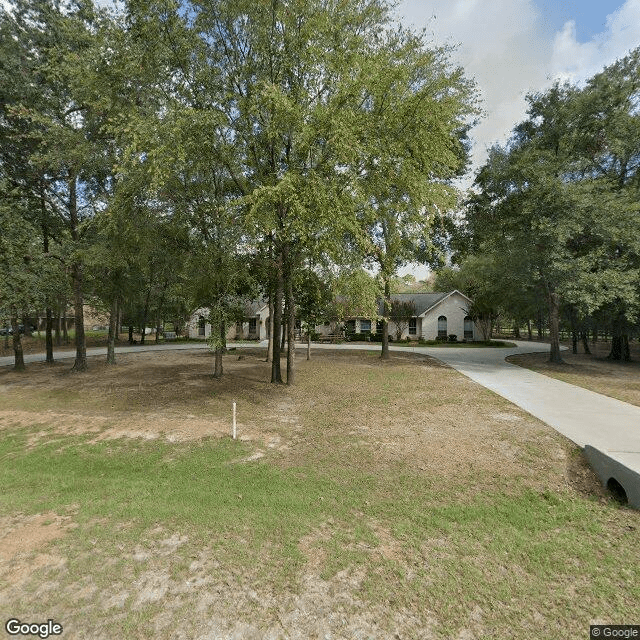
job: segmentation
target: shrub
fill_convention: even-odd
[[[457,342],[457,335],[455,334],[450,334],[448,337],[448,341],[451,342]]]
[[[369,341],[370,337],[371,334],[367,333],[352,333],[347,337],[351,341]]]

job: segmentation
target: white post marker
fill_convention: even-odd
[[[232,436],[235,441],[237,435],[236,422],[236,403],[234,400],[233,405],[233,423],[232,430],[233,428]]]

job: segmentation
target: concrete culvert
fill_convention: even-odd
[[[627,504],[628,500],[626,492],[624,488],[615,478],[611,477],[607,482],[607,488],[618,502],[622,504]]]

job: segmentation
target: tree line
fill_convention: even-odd
[[[500,313],[510,318],[515,326],[540,327],[548,317],[551,340],[551,361],[560,362],[559,330],[562,322],[572,334],[574,353],[580,341],[589,352],[588,334],[608,333],[612,338],[610,359],[629,360],[629,339],[640,330],[640,47],[579,86],[557,82],[547,91],[528,96],[528,117],[515,128],[507,145],[492,147],[488,160],[480,170],[454,243],[459,269],[442,273],[440,281],[458,285],[474,300],[473,317],[489,334],[493,323]]]
[[[451,182],[465,171],[469,152],[468,131],[478,113],[474,84],[450,61],[450,50],[429,45],[424,35],[393,24],[386,0],[213,0],[209,1],[131,0],[109,11],[88,0],[16,0],[0,9],[0,314],[12,324],[17,367],[23,366],[18,324],[39,309],[45,309],[47,362],[53,362],[54,318],[71,302],[75,320],[75,371],[87,369],[83,311],[86,300],[110,314],[108,362],[114,362],[117,318],[142,328],[158,325],[163,318],[184,318],[193,308],[209,308],[216,375],[222,375],[224,336],[242,301],[262,294],[269,302],[273,337],[287,332],[286,381],[293,384],[296,311],[314,318],[314,279],[377,265],[385,299],[383,355],[388,357],[388,319],[391,312],[390,283],[401,266],[409,261],[434,259],[442,249],[441,239],[459,195]],[[272,382],[283,383],[280,339],[271,344]],[[358,280],[333,277],[337,288],[361,296]]]

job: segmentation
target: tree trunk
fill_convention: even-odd
[[[293,277],[291,265],[289,264],[287,269],[286,278],[286,301],[285,305],[288,313],[287,322],[287,385],[290,386],[294,384],[295,380],[295,305],[293,295]]]
[[[116,364],[115,353],[115,343],[117,332],[118,308],[118,301],[116,296],[112,301],[110,312],[107,351],[107,364]]]
[[[140,344],[143,345],[145,344],[146,326],[147,318],[148,314],[149,300],[151,292],[151,288],[149,288],[145,301],[143,312],[141,331],[141,339]]]
[[[559,337],[559,295],[556,293],[549,290],[547,292],[547,298],[549,309],[550,331],[551,344],[550,349],[550,362],[559,364],[563,363],[560,352]]]
[[[72,282],[73,284],[76,357],[72,370],[78,372],[87,370],[86,349],[86,345],[84,327],[83,304],[83,268],[80,260],[76,258],[71,267]],[[77,194],[76,190],[77,186],[76,178],[75,174],[70,177],[69,184],[69,213],[70,229],[73,242],[77,247],[80,241],[78,211],[77,210]]]
[[[390,282],[389,278],[385,276],[384,279],[384,290],[383,313],[382,349],[380,358],[386,360],[390,358],[389,349],[389,318],[391,310],[391,303]]]
[[[537,328],[537,338],[538,340],[542,340],[544,336],[543,335],[543,322],[542,311],[538,309]]]
[[[311,331],[309,327],[308,326],[307,337],[307,352],[306,359],[310,361],[311,353]]]
[[[584,353],[590,355],[591,355],[590,346],[589,348],[588,339],[588,335],[586,331],[582,331],[580,334],[581,340],[583,345]]]
[[[530,319],[528,319],[527,322],[527,328],[528,336],[528,340],[531,341],[533,340],[532,331],[532,324]]]
[[[216,347],[215,352],[214,374],[214,378],[218,379],[223,376],[223,355],[226,345],[226,325],[224,320],[221,316],[217,329],[219,332],[220,344]]]
[[[279,251],[276,261],[276,285],[273,315],[273,324],[272,369],[271,382],[277,384],[283,384],[280,359],[281,349],[280,337],[282,329],[282,314],[283,292],[283,269],[282,256]]]
[[[57,315],[55,325],[55,345],[59,347],[62,343],[62,339],[61,330],[62,332],[61,323],[61,312],[59,306],[57,310]]]
[[[82,266],[78,261],[72,267],[75,315],[75,337],[76,355],[74,365],[72,370],[77,372],[87,370],[86,349],[86,345],[84,328],[83,305],[83,298],[82,287],[83,283]]]
[[[514,324],[514,329],[513,327],[514,335],[514,339],[520,339],[520,329],[518,324]]]
[[[281,350],[284,350],[286,344],[287,336],[288,319],[289,315],[288,310],[286,303],[287,292],[283,287],[283,294],[285,298],[285,304],[283,316],[281,335]]]
[[[629,337],[628,336],[626,322],[623,316],[619,316],[613,321],[612,333],[611,350],[608,356],[608,359],[619,361],[630,361]]]
[[[161,331],[161,319],[167,287],[168,285],[165,279],[162,290],[162,294],[160,300],[157,311],[156,327],[156,331],[155,342],[157,343],[159,342],[159,338]]]
[[[23,371],[25,368],[23,348],[19,329],[18,318],[14,316],[11,318],[11,322],[13,333],[12,339],[14,354],[14,369],[18,371]]]
[[[273,350],[274,328],[274,311],[273,294],[272,290],[269,294],[269,307],[268,330],[268,344],[266,361],[271,362],[273,358]]]
[[[4,346],[8,351],[9,345],[9,334],[10,324],[7,324],[6,329],[4,340]]]
[[[52,333],[53,325],[52,311],[51,308],[47,307],[46,312],[45,338],[46,352],[46,364],[54,364],[53,341],[53,337]]]
[[[630,361],[630,352],[628,335],[624,334],[620,335],[612,335],[611,350],[608,356],[608,359],[619,361]]]
[[[129,325],[128,328],[128,340],[129,344],[133,344],[134,341],[133,336],[134,329],[133,325]]]
[[[596,344],[598,341],[598,330],[595,326],[592,332],[592,344]]]
[[[68,334],[67,318],[66,313],[66,305],[62,312],[62,331],[63,341],[64,345],[68,345],[70,342]]]

